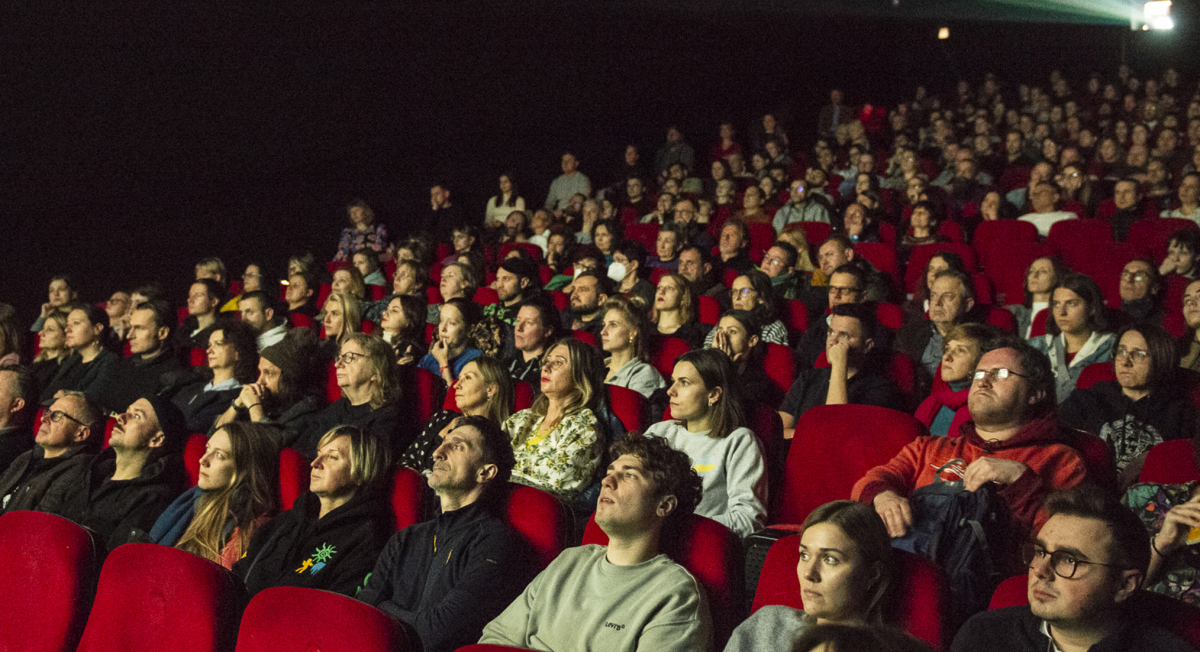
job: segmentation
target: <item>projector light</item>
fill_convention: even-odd
[[[1174,26],[1174,22],[1170,15],[1171,8],[1172,4],[1171,0],[1152,0],[1144,4],[1143,12],[1144,22],[1143,29],[1166,30],[1171,30]]]
[[[937,36],[939,40],[947,40],[950,36],[950,31],[948,27],[942,27],[938,30],[938,34]]]

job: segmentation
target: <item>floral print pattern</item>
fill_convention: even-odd
[[[342,230],[337,252],[334,258],[334,262],[346,261],[350,260],[354,253],[362,249],[370,248],[378,255],[383,253],[388,245],[388,232],[386,226],[381,223],[376,223],[369,231],[360,231],[355,227],[347,227]]]
[[[516,412],[504,423],[503,428],[511,436],[516,463],[511,475],[513,481],[539,488],[567,499],[585,488],[593,481],[601,459],[602,445],[598,431],[598,421],[590,409],[585,408],[564,417],[544,439],[538,441],[539,429],[544,417],[529,409]]]
[[[1177,485],[1150,483],[1141,483],[1130,486],[1122,500],[1141,520],[1152,538],[1161,530],[1166,513],[1173,506],[1187,502],[1200,483],[1189,482]],[[1177,599],[1194,606],[1200,606],[1200,585],[1197,581],[1197,571],[1200,567],[1200,545],[1186,547],[1170,557],[1163,575],[1157,583],[1146,588],[1152,591]]]

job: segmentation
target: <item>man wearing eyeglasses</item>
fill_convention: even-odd
[[[80,392],[65,392],[42,415],[35,438],[35,446],[17,457],[0,478],[0,512],[28,510],[56,513],[61,508],[66,490],[80,481],[91,458],[89,442],[98,440],[104,433],[104,414],[98,406],[90,402]]]
[[[816,319],[811,319],[807,330],[802,334],[793,354],[797,370],[801,371],[812,368],[820,355],[825,349],[833,309],[840,305],[863,302],[865,297],[864,289],[867,282],[867,274],[863,269],[855,265],[846,263],[833,270],[829,277],[829,284],[824,288],[828,294],[828,309]]]
[[[961,481],[966,490],[975,491],[989,483],[997,485],[997,495],[1009,511],[1015,531],[1014,541],[1025,540],[1046,521],[1040,507],[1048,493],[1077,486],[1086,479],[1085,462],[1078,452],[1063,442],[1073,440],[1072,432],[1060,426],[1055,415],[1055,381],[1047,358],[1022,340],[1011,338],[997,342],[999,348],[986,352],[977,364],[967,401],[971,419],[961,427],[958,437],[921,436],[903,448],[890,462],[872,469],[854,485],[851,498],[875,507],[892,537],[904,536],[914,524],[908,498],[917,488],[934,483],[937,470],[953,460],[963,460],[942,472],[943,480]],[[1002,552],[1000,558],[1015,566],[1016,549]]]
[[[1092,650],[1186,651],[1194,648],[1155,622],[1153,609],[1134,610],[1150,559],[1150,549],[1145,530],[1133,512],[1096,488],[1082,488],[1052,495],[1044,506],[1049,518],[1024,551],[1027,574],[1027,605],[996,609],[975,615],[960,630],[952,643],[951,652],[1068,652]]]
[[[1119,291],[1121,299],[1121,311],[1129,317],[1134,324],[1147,324],[1162,325],[1163,311],[1160,299],[1161,278],[1155,265],[1146,259],[1139,258],[1128,262],[1123,268],[1120,276]]]

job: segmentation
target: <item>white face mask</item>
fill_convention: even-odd
[[[625,277],[627,273],[626,265],[618,262],[614,262],[609,266],[607,274],[609,278],[616,282],[622,281]]]

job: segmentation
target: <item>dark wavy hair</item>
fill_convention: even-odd
[[[1088,308],[1088,325],[1094,332],[1106,332],[1110,327],[1106,316],[1103,295],[1097,283],[1089,276],[1077,273],[1072,273],[1061,278],[1055,290],[1060,289],[1066,289],[1073,292],[1083,299]],[[1052,311],[1046,322],[1046,332],[1050,335],[1059,335],[1061,331],[1054,318]],[[1053,295],[1050,308],[1053,309]]]
[[[214,330],[221,330],[227,342],[232,345],[237,353],[237,359],[234,365],[234,376],[238,382],[245,384],[254,382],[258,374],[259,354],[257,344],[257,334],[251,326],[242,322],[230,320],[219,322]]]

